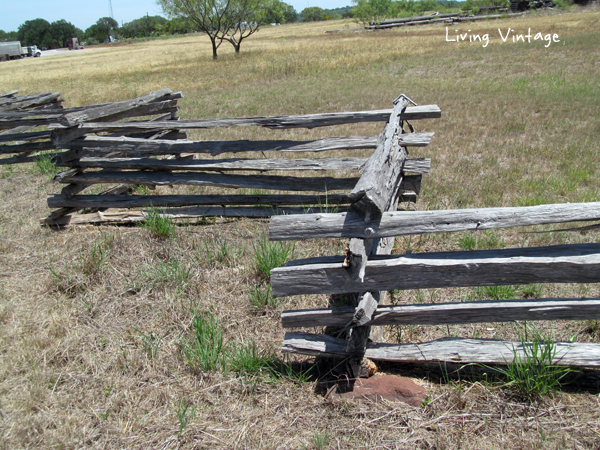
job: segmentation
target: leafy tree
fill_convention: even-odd
[[[392,10],[392,0],[352,0],[356,5],[353,10],[355,18],[365,24],[377,21],[390,17]],[[400,6],[399,4],[394,6]]]
[[[161,25],[157,25],[157,31],[160,33],[171,34],[185,34],[194,31],[194,25],[186,19],[182,18],[172,18]]]
[[[302,10],[300,14],[305,22],[314,21],[322,21],[326,20],[326,15],[323,9],[315,6],[316,7],[308,7]]]
[[[261,24],[282,23],[292,23],[297,21],[297,13],[292,6],[279,0],[265,0],[262,5],[259,12],[259,21]]]
[[[63,19],[50,23],[50,29],[49,31],[52,42],[51,46],[61,48],[67,47],[71,38],[76,37],[80,39],[83,37],[83,31],[72,24],[68,22]]]
[[[2,30],[0,30],[0,42],[5,41],[13,41],[18,40],[18,34],[16,31],[6,32]]]
[[[285,11],[284,12],[284,19],[285,19],[284,23],[294,23],[298,21],[298,14],[296,11],[293,6],[283,3],[286,7]]]
[[[218,58],[217,50],[224,40],[230,42],[238,52],[243,39],[258,31],[259,25],[258,20],[258,13],[262,0],[157,0],[166,14],[172,18],[180,18],[189,21],[197,31],[207,34],[211,42],[213,53],[213,60]]]
[[[21,45],[25,46],[36,45],[41,48],[47,48],[51,46],[52,42],[52,38],[50,32],[50,23],[44,19],[39,18],[37,19],[29,20],[20,25],[17,33],[19,42],[21,40]]]
[[[91,39],[95,40],[100,43],[108,41],[110,36],[118,29],[118,23],[112,18],[108,17],[104,17],[99,19],[96,23],[85,30],[85,35],[86,39]]]
[[[162,31],[164,25],[169,21],[161,16],[146,16],[139,18],[125,24],[119,29],[120,35],[125,38],[146,37],[156,34]]]

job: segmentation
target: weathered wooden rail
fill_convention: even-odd
[[[40,157],[40,152],[51,151],[57,160],[67,153],[53,137],[53,130],[61,123],[81,124],[86,120],[117,120],[134,117],[160,115],[162,119],[175,117],[177,100],[181,97],[180,93],[173,94],[169,89],[163,90],[129,101],[69,108],[63,108],[60,93],[49,93],[21,96],[16,96],[17,90],[0,95],[0,165],[19,164],[33,162]],[[172,133],[170,137],[181,137],[182,133]],[[35,128],[46,128],[43,130],[29,131]],[[170,139],[166,135],[163,139]]]
[[[489,208],[435,211],[397,211],[390,199],[397,197],[402,161],[406,156],[398,143],[405,103],[400,103],[400,111],[391,114],[377,149],[363,168],[362,176],[350,195],[352,202],[347,212],[273,216],[270,221],[269,238],[275,240],[330,238],[350,238],[347,255],[313,258],[291,261],[285,266],[271,270],[272,293],[276,297],[304,294],[342,294],[355,300],[351,306],[313,310],[283,311],[282,319],[283,328],[322,327],[339,327],[336,336],[310,334],[296,331],[286,333],[281,351],[347,359],[352,376],[361,376],[358,362],[364,357],[379,360],[406,362],[444,361],[505,364],[526,352],[528,343],[454,338],[415,344],[387,344],[367,341],[371,327],[387,325],[433,325],[526,320],[600,320],[600,299],[539,299],[389,306],[383,305],[386,292],[392,290],[528,284],[533,283],[600,283],[600,244],[586,244],[476,251],[389,255],[394,236],[441,233],[600,220],[600,203],[557,204],[512,208]],[[582,367],[600,367],[600,344],[558,343],[554,363]],[[398,150],[394,157],[384,153],[395,146]]]
[[[262,217],[283,214],[323,211],[346,211],[355,194],[350,192],[360,179],[348,173],[359,172],[369,158],[329,156],[327,152],[370,150],[378,147],[378,137],[333,137],[309,141],[274,140],[264,141],[193,141],[185,139],[163,139],[159,134],[179,130],[242,126],[256,126],[275,129],[311,128],[363,122],[387,121],[392,110],[380,110],[268,117],[138,122],[112,122],[110,117],[118,117],[133,107],[148,110],[148,104],[137,101],[119,104],[120,110],[111,104],[110,109],[68,112],[51,126],[53,144],[66,150],[54,159],[56,164],[66,169],[54,179],[67,185],[60,194],[49,197],[48,205],[62,212],[44,220],[46,224],[65,225],[79,223],[123,223],[143,220],[145,211],[105,211],[109,208],[160,208],[161,213],[176,219],[205,217],[210,215]],[[400,179],[398,200],[414,201],[419,192],[422,174],[429,173],[430,159],[407,159],[402,171],[411,174]],[[190,193],[166,194],[159,186],[191,186],[273,191],[273,194],[228,194],[194,195]],[[96,195],[81,194],[84,189],[96,184],[159,187],[152,195],[121,195],[115,192]],[[434,133],[406,133],[398,136],[398,145],[405,147],[422,147],[429,144]],[[434,106],[407,106],[404,120],[439,117],[440,109]],[[319,154],[313,158],[286,158],[297,152]],[[98,213],[72,214],[75,210],[94,208]],[[244,153],[243,157],[216,159],[219,155]],[[152,137],[135,137],[141,133],[155,133]],[[308,171],[322,175],[296,176]],[[275,153],[280,157],[266,158],[266,152]],[[169,99],[153,99],[158,103],[169,103]]]

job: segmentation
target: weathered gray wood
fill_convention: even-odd
[[[236,141],[193,141],[181,140],[177,141],[156,139],[152,140],[123,137],[88,136],[84,138],[69,142],[66,148],[77,149],[81,148],[96,149],[108,148],[112,151],[133,152],[147,152],[154,155],[184,153],[207,153],[213,155],[224,153],[232,153],[257,151],[319,152],[324,151],[346,149],[350,150],[375,148],[377,144],[377,137],[361,137],[329,138],[311,141],[250,141],[246,140]],[[399,141],[404,146],[424,146],[429,143],[433,133],[412,133],[400,136]]]
[[[35,127],[32,126],[19,126],[14,128],[3,130],[5,131],[0,131],[0,136],[3,136],[8,134],[12,134],[23,133]]]
[[[54,93],[40,94],[32,96],[18,97],[11,99],[3,99],[6,101],[0,101],[3,111],[7,111],[19,109],[33,108],[34,107],[51,103],[55,103],[59,101],[60,94],[61,93],[58,92]]]
[[[1,93],[0,94],[0,98],[11,97],[15,95],[20,91],[17,90],[12,90],[7,92]]]
[[[376,137],[366,137],[330,138],[309,141],[251,141],[247,140],[233,141],[210,141],[164,140],[158,139],[154,140],[119,137],[88,136],[82,139],[70,142],[64,147],[74,149],[108,149],[121,152],[143,152],[148,154],[157,155],[184,153],[206,153],[214,156],[224,153],[279,151],[294,152],[316,152],[346,149],[350,150],[363,149],[370,149],[376,147]]]
[[[0,158],[0,165],[7,165],[16,164],[31,163],[35,161],[41,157],[38,155],[33,155],[29,152],[24,152],[26,153],[21,153],[15,156],[7,158]],[[52,155],[54,158],[57,154],[53,153]]]
[[[0,119],[0,129],[9,129],[21,126],[29,126],[33,127],[42,126],[46,126],[56,122],[57,119],[52,117],[43,117],[41,118],[28,119],[18,120],[11,120],[13,119],[6,120]]]
[[[71,127],[84,122],[88,122],[97,119],[115,115],[164,97],[164,96],[172,93],[171,89],[162,89],[132,100],[112,103],[108,105],[84,110],[86,111],[65,114],[60,120],[60,123],[65,126]]]
[[[320,263],[319,258],[312,258],[307,265],[279,267],[271,271],[272,292],[275,297],[299,294],[337,294],[342,293],[400,289],[413,289],[539,283],[600,283],[600,244],[579,244],[545,247],[483,251],[410,254],[368,260],[364,283],[353,280],[340,263]]]
[[[492,364],[505,365],[513,361],[515,356],[524,358],[527,354],[531,355],[531,343],[515,342],[485,339],[446,338],[433,341],[415,344],[390,344],[374,343],[368,344],[365,356],[373,360],[408,363],[439,362]],[[288,353],[297,353],[314,356],[325,356],[343,358],[351,356],[344,348],[345,344],[344,340],[328,336],[296,332],[287,332],[283,343],[282,351]],[[578,367],[600,367],[600,344],[571,343],[557,342],[555,355],[553,361],[555,365]]]
[[[23,141],[27,141],[44,138],[49,138],[51,131],[37,131],[39,132],[23,133],[12,133],[10,134],[0,133],[0,142]]]
[[[203,217],[269,217],[275,214],[285,214],[289,212],[298,213],[306,208],[281,208],[259,207],[198,207],[194,208],[169,209],[160,212],[171,219],[199,219]],[[99,212],[90,214],[81,214],[62,217],[56,220],[41,219],[41,224],[52,226],[52,225],[65,226],[79,224],[116,224],[137,223],[145,220],[145,213],[141,211],[109,212]],[[315,208],[307,208],[309,211]]]
[[[53,195],[47,198],[49,208],[65,207],[90,208],[99,207],[122,208],[131,208],[153,206],[175,207],[197,205],[321,205],[322,209],[335,208],[341,204],[350,204],[346,194],[332,194],[327,196],[303,195],[133,195],[129,196],[91,195],[84,195],[67,198],[61,195]]]
[[[342,237],[367,238],[481,230],[580,221],[600,220],[600,202],[574,203],[554,204],[526,207],[486,208],[431,211],[397,211],[384,213],[380,221],[373,221],[366,225],[358,214],[351,212],[338,214],[290,216],[272,217],[269,228],[269,240],[278,240],[320,238],[337,238]]]
[[[51,94],[51,91],[46,93],[34,94],[23,96],[12,97],[12,96],[8,98],[0,98],[0,105],[3,109],[5,105],[10,104],[17,102],[21,102],[34,99],[38,99],[46,96]]]
[[[367,223],[373,219],[377,219],[386,211],[390,210],[390,202],[399,188],[403,175],[402,166],[408,154],[406,148],[402,146],[402,129],[399,121],[402,112],[410,101],[401,97],[396,102],[392,113],[380,136],[376,149],[361,170],[362,176],[352,191],[348,196],[353,200],[352,207]]]
[[[49,141],[33,142],[29,142],[21,144],[9,145],[0,145],[0,154],[19,153],[35,151],[49,150],[56,149],[52,142],[48,140]]]
[[[367,158],[337,158],[291,159],[229,159],[219,160],[209,159],[173,160],[142,158],[120,158],[84,157],[74,163],[77,167],[96,168],[159,170],[212,170],[216,171],[231,170],[257,171],[316,170],[358,170]]]
[[[435,325],[500,322],[546,320],[600,320],[600,299],[596,298],[583,299],[579,298],[544,298],[542,299],[506,300],[496,301],[478,301],[459,303],[419,304],[388,306],[379,306],[371,321],[363,323],[373,326],[398,325]],[[283,311],[281,315],[283,328],[343,326],[353,320],[355,313],[354,308],[348,307],[322,309]]]
[[[86,122],[80,124],[81,130],[87,133],[105,131],[110,131],[164,129],[198,129],[218,127],[245,126],[259,126],[276,129],[303,128],[311,128],[334,125],[364,122],[378,122],[387,121],[392,109],[380,110],[317,114],[246,118],[191,120],[182,120],[176,123],[162,122],[105,123],[99,122]],[[425,105],[421,106],[408,107],[403,116],[405,120],[415,120],[441,117],[441,111],[437,105]]]
[[[119,172],[106,170],[97,172],[87,172],[72,176],[59,176],[55,180],[63,183],[84,184],[114,183],[123,184],[158,185],[182,185],[213,186],[229,188],[254,188],[287,191],[307,191],[324,192],[341,189],[350,189],[356,182],[357,178],[309,177],[295,177],[256,175],[240,175],[209,173],[176,173],[154,172]]]
[[[117,113],[104,117],[96,119],[95,120],[103,122],[113,122],[127,118],[168,113],[175,114],[179,109],[177,105],[177,100],[167,100],[165,101],[150,103],[138,106],[122,112]]]
[[[171,160],[147,158],[116,158],[84,157],[73,163],[78,167],[120,169],[169,170],[257,170],[261,171],[278,170],[357,170],[365,162],[367,158],[328,158],[284,159],[280,158],[258,159],[209,159]],[[415,173],[429,173],[429,169],[431,160],[426,158],[407,159],[403,167],[405,171]]]

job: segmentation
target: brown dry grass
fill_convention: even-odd
[[[599,448],[600,428],[596,390],[580,383],[579,390],[557,393],[530,404],[489,382],[444,377],[439,367],[421,366],[384,367],[386,371],[412,377],[428,390],[429,405],[418,408],[384,402],[328,402],[315,393],[316,385],[287,378],[253,377],[220,371],[203,374],[192,371],[181,356],[179,341],[187,334],[194,308],[212,312],[219,320],[227,341],[237,345],[254,341],[263,349],[277,349],[283,336],[278,317],[279,310],[326,306],[325,296],[300,296],[288,299],[275,310],[257,311],[250,306],[246,291],[260,280],[253,270],[253,244],[266,229],[267,221],[225,220],[178,228],[174,240],[159,240],[142,228],[80,227],[60,232],[39,228],[38,219],[47,215],[46,195],[59,190],[31,164],[3,170],[0,180],[0,448],[524,448]],[[225,47],[218,63],[211,62],[209,45],[201,35],[135,44],[80,55],[2,63],[0,91],[18,88],[23,94],[60,90],[70,105],[122,100],[165,87],[185,92],[180,116],[188,118],[286,114],[384,108],[402,91],[421,104],[438,103],[444,112],[443,119],[416,124],[420,130],[437,132],[431,147],[412,151],[412,155],[433,157],[433,173],[426,177],[417,208],[524,205],[551,202],[598,200],[598,152],[600,83],[597,10],[467,25],[474,34],[518,27],[558,33],[565,45],[501,44],[497,38],[489,45],[446,43],[444,27],[427,27],[376,33],[356,33],[352,22],[334,22],[266,28],[245,43],[239,58]],[[386,330],[389,341],[415,342],[448,335],[515,338],[514,325],[482,324],[459,327],[406,327]],[[598,242],[598,232],[526,234],[515,230],[476,235],[479,247],[543,245],[566,242]],[[203,138],[306,138],[327,135],[377,134],[380,125],[352,125],[329,130],[275,132],[266,130],[236,129],[196,133]],[[395,252],[459,249],[465,234],[398,239]],[[600,341],[596,322],[538,324],[558,340]],[[468,289],[396,292],[395,302],[431,302],[473,299],[479,291]],[[597,285],[546,285],[537,292],[544,296],[599,296]],[[297,256],[340,254],[344,241],[298,242]],[[210,265],[203,247],[224,239],[235,257]],[[181,284],[174,275],[161,279],[154,271],[171,263],[188,271],[189,280]],[[194,405],[197,414],[181,432],[176,412],[181,401]],[[144,345],[154,332],[159,352],[153,356]],[[592,373],[584,381],[595,383]]]

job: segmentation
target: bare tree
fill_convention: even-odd
[[[262,0],[231,0],[235,2],[230,5],[229,13],[231,20],[231,26],[224,34],[223,39],[231,43],[234,47],[236,53],[239,53],[242,40],[248,37],[259,30],[259,12],[262,5]]]
[[[230,42],[238,54],[242,40],[249,36],[258,30],[258,21],[253,20],[263,0],[156,0],[165,13],[171,17],[184,18],[191,22],[197,30],[208,35],[211,41],[214,59],[218,59],[217,50],[224,40]]]

